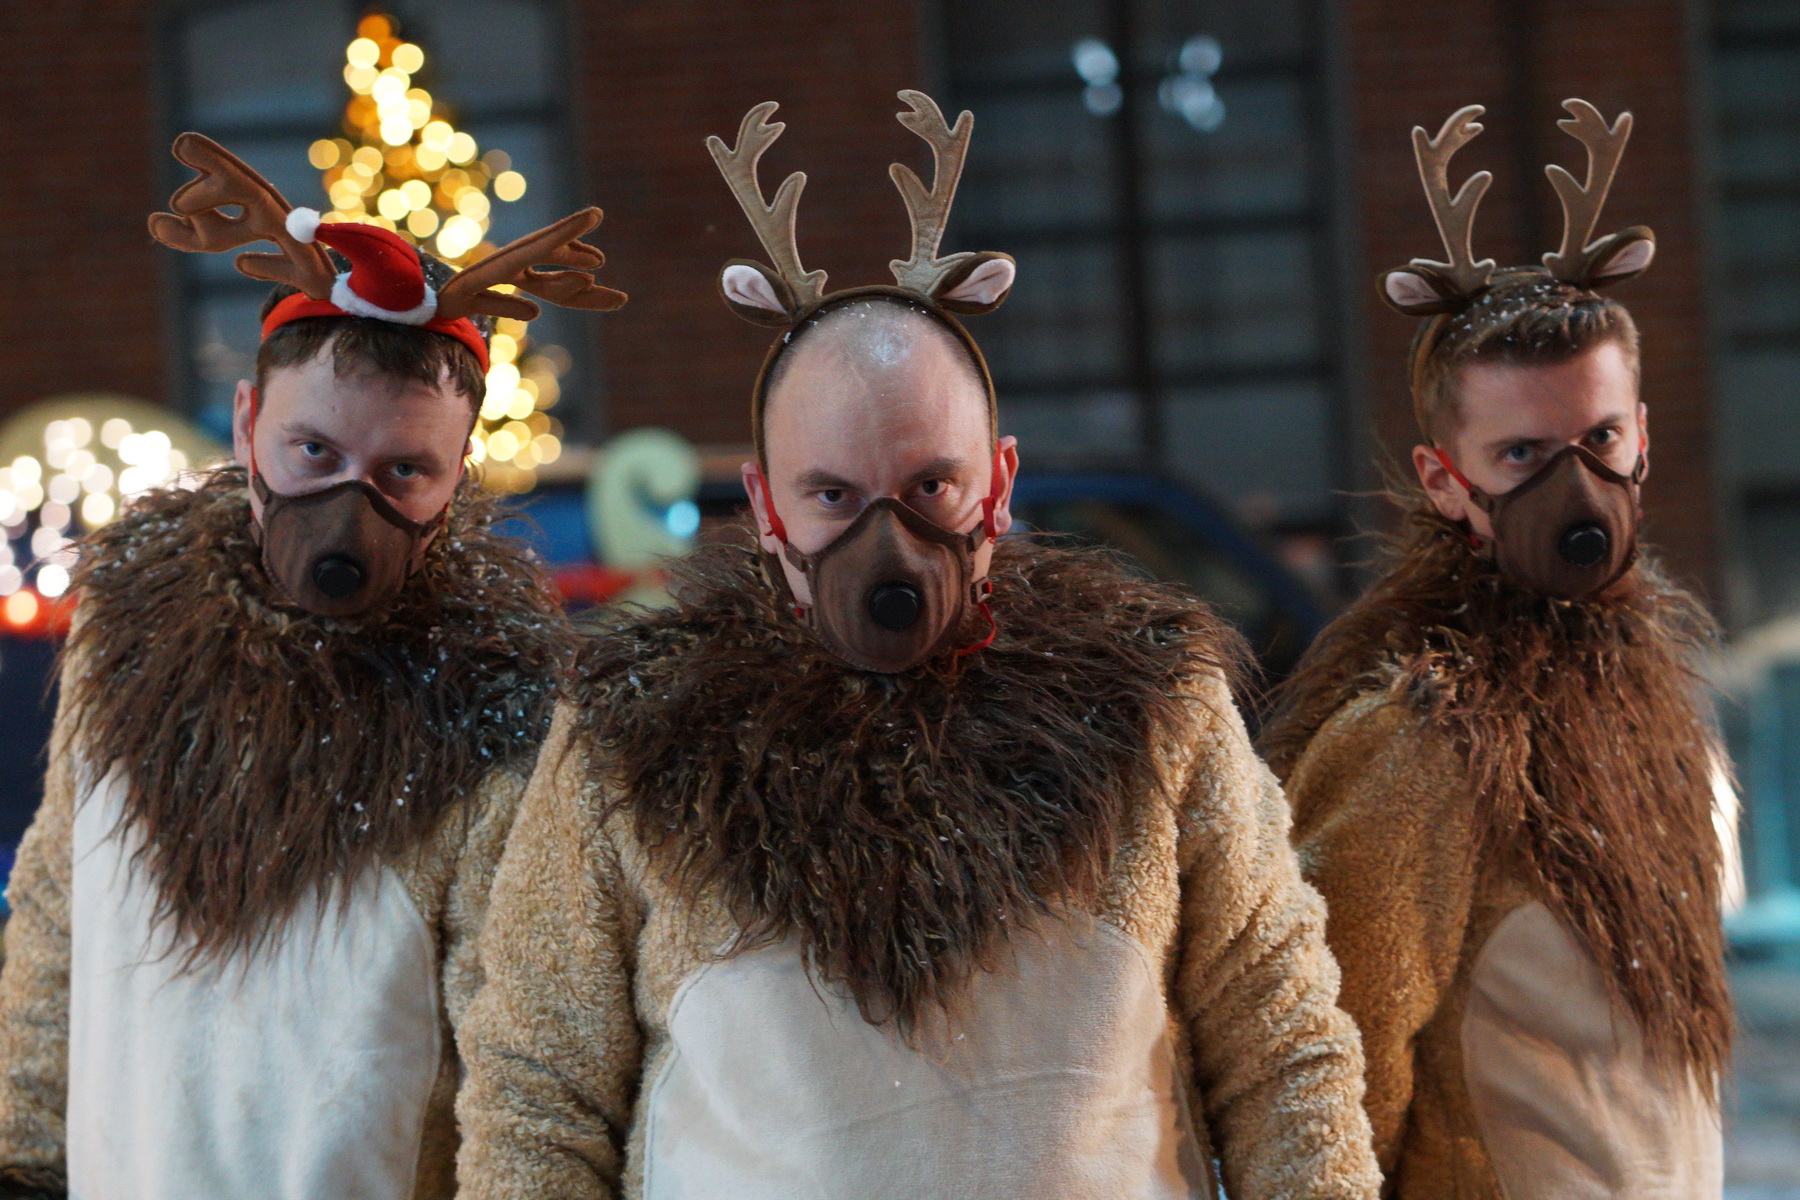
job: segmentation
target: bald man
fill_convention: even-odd
[[[990,375],[957,314],[992,309],[1012,286],[1013,260],[993,252],[936,258],[934,236],[955,178],[926,190],[896,167],[908,203],[938,205],[892,285],[823,294],[823,272],[803,272],[792,244],[792,179],[771,208],[760,201],[753,161],[775,134],[769,103],[746,116],[736,149],[712,149],[780,268],[734,261],[720,277],[725,300],[743,316],[780,330],[752,395],[757,458],[742,469],[757,525],[674,565],[673,608],[609,622],[587,640],[496,878],[482,949],[488,982],[468,1016],[459,1180],[465,1200],[928,1200],[1141,1200],[1216,1196],[1215,1157],[1235,1200],[1374,1197],[1378,1181],[1361,1099],[1361,1054],[1323,938],[1322,907],[1288,848],[1286,800],[1249,746],[1231,691],[1242,650],[1237,637],[1197,598],[1126,572],[1104,552],[1057,550],[1008,534],[1018,448],[998,431]],[[967,140],[968,114],[951,130],[927,97],[908,91],[902,122],[937,145]]]

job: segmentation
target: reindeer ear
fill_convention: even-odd
[[[1009,294],[1016,277],[1016,263],[1010,256],[997,252],[983,252],[974,255],[948,272],[933,290],[932,298],[945,309],[960,314],[982,314],[997,308]]]
[[[1465,306],[1464,302],[1436,272],[1416,264],[1383,272],[1378,278],[1378,287],[1383,298],[1391,307],[1404,314],[1414,316],[1426,316],[1455,311]]]
[[[1646,226],[1634,226],[1610,236],[1594,247],[1586,275],[1586,287],[1597,289],[1607,287],[1638,275],[1651,264],[1655,253],[1654,233]]]
[[[761,264],[745,260],[732,260],[723,270],[720,280],[720,291],[727,304],[741,317],[759,325],[781,327],[792,325],[799,315],[792,289],[779,276]]]

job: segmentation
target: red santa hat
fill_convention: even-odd
[[[317,210],[298,206],[285,215],[286,232],[301,244],[323,243],[350,261],[351,269],[336,276],[329,300],[316,300],[300,292],[275,304],[263,322],[262,337],[266,340],[274,330],[289,322],[309,317],[345,315],[383,320],[445,334],[470,347],[485,373],[489,365],[487,341],[470,318],[438,319],[437,294],[426,280],[419,252],[396,232],[372,225],[352,222],[323,222]]]
[[[530,321],[541,311],[533,297],[568,307],[610,312],[627,301],[624,293],[597,284],[591,273],[605,262],[601,252],[579,239],[602,221],[601,210],[589,207],[516,240],[447,280],[439,294],[426,279],[421,253],[392,230],[361,223],[324,222],[316,209],[291,208],[277,190],[252,168],[209,138],[189,132],[175,139],[174,156],[198,172],[171,197],[173,212],[155,213],[148,219],[151,235],[170,248],[188,252],[220,252],[260,241],[275,242],[279,253],[241,253],[236,268],[246,276],[298,289],[274,305],[261,325],[264,339],[287,322],[311,317],[354,316],[389,321],[447,335],[467,345],[486,372],[489,363],[487,341],[471,318],[480,315]],[[324,247],[329,246],[351,262],[351,269],[340,273]]]

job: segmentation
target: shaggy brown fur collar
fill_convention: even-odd
[[[1643,1027],[1651,1054],[1692,1067],[1702,1079],[1715,1079],[1729,1052],[1730,1020],[1719,909],[1721,852],[1713,821],[1712,775],[1718,749],[1693,660],[1714,638],[1714,625],[1697,600],[1668,581],[1647,559],[1599,598],[1573,603],[1546,599],[1508,584],[1455,527],[1431,513],[1417,512],[1391,571],[1322,634],[1278,696],[1265,741],[1271,765],[1285,780],[1314,734],[1342,705],[1365,691],[1385,690],[1447,726],[1467,756],[1482,844],[1471,851],[1487,863],[1504,854],[1521,862],[1535,891],[1581,937]]]
[[[986,966],[1006,930],[1057,903],[1090,900],[1110,870],[1123,813],[1162,785],[1151,751],[1163,731],[1184,719],[1190,677],[1208,665],[1234,677],[1243,656],[1238,637],[1197,598],[1129,574],[1104,552],[1056,550],[1009,538],[998,548],[991,573],[999,636],[982,652],[893,676],[859,672],[834,659],[790,614],[748,542],[703,548],[675,568],[676,607],[600,631],[582,656],[575,694],[606,771],[655,861],[688,891],[720,894],[742,929],[739,950],[797,937],[816,979],[845,988],[871,1023],[892,1020],[905,1032],[934,1004],[946,1009],[970,973]]]
[[[138,859],[158,889],[159,919],[169,919],[197,957],[256,944],[309,889],[410,851],[497,765],[529,758],[541,741],[567,637],[548,581],[519,545],[489,531],[495,507],[465,487],[421,568],[388,612],[354,621],[312,616],[282,600],[261,570],[241,468],[212,473],[196,491],[154,491],[86,541],[76,577],[80,615],[67,648],[83,671],[65,700],[85,762],[121,769],[127,788],[123,821],[146,838]]]

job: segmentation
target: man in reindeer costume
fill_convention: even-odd
[[[1200,601],[1126,573],[1108,557],[1002,541],[1017,458],[1013,439],[996,437],[992,387],[976,346],[953,315],[991,310],[1012,286],[1013,262],[999,253],[935,255],[973,122],[966,112],[951,129],[928,97],[905,91],[902,123],[934,147],[935,186],[893,168],[913,220],[914,248],[889,285],[825,294],[823,273],[803,270],[793,240],[799,173],[765,205],[755,163],[784,126],[767,122],[773,102],[750,110],[733,149],[711,138],[710,149],[777,266],[733,262],[721,283],[735,311],[783,332],[764,363],[752,407],[758,458],[743,469],[760,534],[703,550],[675,568],[675,608],[611,625],[593,637],[558,716],[499,872],[483,946],[489,978],[465,1025],[463,1196],[481,1200],[605,1198],[1112,1200],[1214,1196],[1213,1156],[1236,1198],[1371,1197],[1376,1183],[1359,1089],[1360,1058],[1322,939],[1322,911],[1287,846],[1286,800],[1250,748],[1230,694],[1238,642]]]
[[[1647,267],[1655,244],[1643,226],[1590,240],[1631,124],[1628,113],[1609,126],[1590,104],[1570,99],[1562,126],[1589,148],[1587,181],[1548,168],[1568,217],[1562,246],[1539,266],[1499,270],[1470,251],[1470,222],[1489,175],[1478,174],[1451,196],[1446,160],[1481,129],[1476,105],[1454,114],[1434,139],[1414,129],[1419,165],[1451,261],[1416,261],[1383,276],[1383,295],[1402,312],[1423,317],[1412,351],[1412,389],[1424,442],[1412,455],[1424,491],[1388,574],[1323,634],[1287,687],[1267,745],[1292,797],[1303,867],[1329,903],[1328,933],[1368,1058],[1367,1103],[1389,1196],[1416,1198],[1703,1200],[1722,1190],[1717,1090],[1730,1028],[1719,914],[1721,851],[1714,824],[1715,741],[1691,667],[1711,628],[1702,608],[1637,548],[1638,493],[1649,463],[1635,328],[1626,310],[1601,292]]]
[[[601,255],[577,239],[601,219],[590,208],[456,273],[374,225],[321,223],[208,138],[183,134],[174,153],[199,172],[149,224],[155,238],[182,251],[218,251],[265,239],[281,252],[239,256],[243,273],[272,283],[255,377],[236,393],[236,465],[144,498],[85,544],[44,803],[16,860],[0,1000],[0,1196],[133,1200],[405,1200],[452,1195],[456,1139],[452,1102],[461,1073],[453,1033],[481,976],[474,951],[492,871],[545,730],[565,639],[547,580],[519,548],[489,529],[495,513],[464,477],[464,456],[488,365],[481,315],[535,316],[537,305],[499,283],[580,308],[612,308],[624,300],[589,277]],[[538,273],[541,263],[584,269]]]

